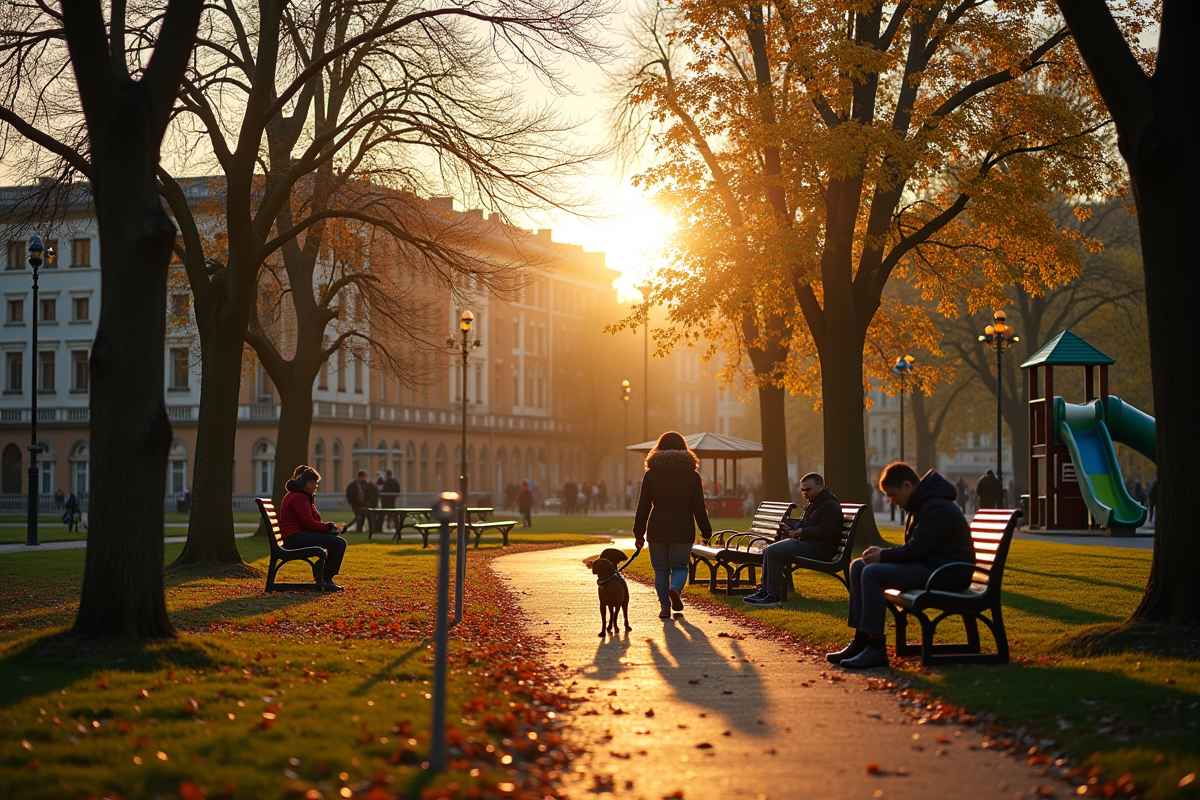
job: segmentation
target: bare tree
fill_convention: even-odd
[[[201,0],[169,0],[157,21],[155,34],[141,43],[147,59],[135,69],[126,42],[127,3],[111,2],[107,21],[102,2],[64,2],[61,14],[44,4],[9,4],[0,45],[8,85],[0,116],[7,128],[39,146],[90,180],[104,266],[99,324],[90,359],[90,397],[92,485],[91,523],[81,599],[73,633],[94,637],[167,637],[175,634],[166,612],[163,590],[163,502],[167,457],[173,434],[165,411],[163,374],[167,274],[176,232],[158,197],[155,178],[160,147],[195,38],[202,5]],[[41,56],[73,71],[83,138],[57,138],[54,128],[39,125],[53,111],[46,103],[50,95],[39,91]]]

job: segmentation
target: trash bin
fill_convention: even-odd
[[[1019,507],[1025,520],[1029,518],[1030,500],[1030,494],[1021,494],[1019,502]]]

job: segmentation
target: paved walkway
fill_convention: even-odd
[[[46,542],[33,547],[27,546],[23,543],[0,545],[0,555],[16,552],[39,552],[55,550],[81,549],[87,547],[87,540],[83,539],[66,541]],[[164,538],[164,544],[182,543],[186,542],[187,536],[169,536]],[[252,536],[253,532],[235,533],[235,538],[246,538]]]
[[[762,637],[727,620],[690,607],[670,621],[657,619],[658,603],[651,588],[630,581],[632,633],[600,639],[596,581],[581,559],[599,554],[602,544],[509,555],[494,561],[496,571],[519,596],[533,632],[546,638],[549,662],[559,665],[572,694],[584,700],[565,722],[567,742],[588,748],[577,760],[566,789],[574,797],[611,792],[614,797],[651,800],[679,795],[687,800],[783,800],[787,798],[996,798],[1033,797],[1032,790],[1051,782],[1016,758],[977,748],[983,738],[975,729],[914,724],[888,692],[867,692],[865,679],[854,674],[842,682],[828,679],[842,672]],[[869,774],[867,764],[878,764],[881,774]],[[632,542],[624,539],[615,546],[632,548]]]

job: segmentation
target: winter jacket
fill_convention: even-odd
[[[518,506],[532,506],[534,502],[533,492],[527,487],[522,487],[519,492],[516,498],[516,502]]]
[[[664,450],[651,454],[647,459],[647,467],[641,486],[633,531],[635,535],[659,542],[694,542],[697,524],[705,540],[713,533],[704,502],[702,479],[697,470],[697,465],[692,454],[683,450]]]
[[[904,545],[881,551],[881,562],[886,563],[920,563],[932,569],[951,562],[975,563],[975,554],[969,525],[955,501],[957,496],[955,487],[937,472],[931,469],[911,492],[905,507],[909,515],[905,529]],[[954,573],[946,583],[940,583],[939,588],[960,589],[969,585],[972,567],[961,567],[947,570],[940,574]]]
[[[785,520],[783,524],[792,531],[800,530],[799,540],[806,542],[819,542],[828,545],[830,558],[834,554],[840,541],[843,524],[843,518],[840,501],[826,486],[818,494],[805,508],[799,520]]]
[[[336,524],[322,521],[313,497],[303,490],[302,484],[297,480],[291,480],[286,483],[287,492],[281,504],[279,515],[279,525],[281,535],[285,541],[289,536],[302,531],[332,532],[331,528],[336,529]]]
[[[398,496],[401,491],[399,481],[394,477],[385,480],[381,490],[381,501],[385,507],[394,507]]]
[[[976,488],[976,494],[979,500],[979,508],[998,508],[1000,503],[1003,486],[999,478],[995,476],[989,476],[985,474],[978,482]]]
[[[352,508],[376,507],[379,496],[378,489],[374,484],[364,479],[359,479],[348,485],[346,489],[346,500]]]

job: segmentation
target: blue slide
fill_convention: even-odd
[[[1146,522],[1147,510],[1130,496],[1125,487],[1113,443],[1114,439],[1130,446],[1152,460],[1156,457],[1154,419],[1115,397],[1109,397],[1107,408],[1099,400],[1083,405],[1067,404],[1062,397],[1054,397],[1055,434],[1059,442],[1067,447],[1076,470],[1083,498],[1094,520],[1104,528],[1134,529]]]

